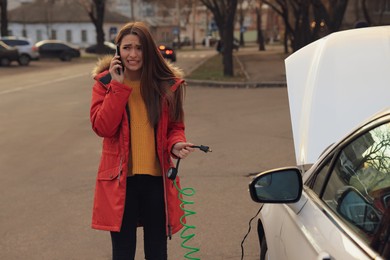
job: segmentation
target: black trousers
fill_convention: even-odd
[[[142,223],[144,234],[144,243],[145,259],[150,260],[167,260],[167,240],[165,224],[165,215],[164,194],[163,181],[162,177],[146,175],[136,175],[127,178],[127,189],[124,216],[123,217],[121,232],[111,232],[112,250],[113,260],[134,260],[136,249],[136,232],[138,224]]]

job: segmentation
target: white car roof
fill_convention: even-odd
[[[390,107],[390,26],[380,26],[342,31],[331,34],[304,47],[288,57],[285,61],[290,110],[296,158],[297,165],[314,163],[326,147],[339,140],[354,128],[377,112]]]

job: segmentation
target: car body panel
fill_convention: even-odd
[[[111,42],[106,41],[102,44],[104,44],[104,54],[115,54],[116,50],[116,46],[115,44]],[[94,44],[89,46],[85,49],[86,54],[87,53],[96,53],[97,44]]]
[[[390,212],[389,192],[390,188],[390,178],[386,171],[390,166],[390,94],[388,87],[390,80],[390,26],[345,31],[332,34],[305,47],[286,59],[286,65],[289,100],[297,167],[301,172],[304,185],[300,201],[289,204],[263,204],[259,216],[259,225],[258,230],[260,239],[267,242],[267,259],[285,259],[289,260],[306,259],[382,259],[389,256],[389,226],[387,222]],[[345,201],[343,195],[351,189],[359,187],[363,190],[361,198],[368,199],[355,204],[356,200]],[[346,209],[357,215],[348,218],[341,214]],[[379,215],[369,215],[365,213],[371,206]],[[260,179],[255,188],[268,189]],[[353,207],[364,208],[361,212],[355,211]],[[311,168],[302,167],[311,163]],[[272,174],[278,170],[264,172]],[[262,190],[255,193],[262,194]],[[371,168],[378,165],[376,169]]]
[[[39,52],[41,58],[60,58],[61,60],[68,61],[73,58],[77,58],[81,56],[81,54],[79,48],[68,43],[63,41],[57,40],[42,40],[44,41],[37,42],[35,45]]]
[[[288,260],[305,259],[326,259],[326,255],[334,259],[370,259],[364,251],[357,245],[350,240],[347,235],[339,229],[334,227],[334,222],[330,218],[323,214],[322,208],[320,208],[311,200],[307,198],[308,195],[304,192],[300,200],[305,202],[298,215],[290,206],[299,203],[274,205],[272,204],[264,204],[262,208],[260,218],[264,228],[268,245],[273,245],[268,247],[268,253],[269,259],[284,259]]]
[[[9,63],[13,61],[17,61],[19,58],[19,53],[17,49],[8,45],[1,41],[0,42],[0,65],[9,65]]]
[[[285,258],[274,258],[277,259],[323,259],[318,257],[330,256],[333,259],[370,259],[365,252],[361,250],[361,248],[351,241],[352,240],[338,228],[336,227],[333,219],[326,215],[323,211],[312,199],[308,199],[307,202],[298,215],[294,212],[286,205],[281,205],[287,212],[283,213],[284,219],[281,232],[281,237],[285,244],[287,254],[289,255]],[[312,250],[316,253],[311,256],[302,258],[303,253],[304,254],[312,253]],[[291,239],[291,234],[295,234],[296,239]],[[302,197],[307,197],[308,195],[304,192]]]
[[[390,26],[381,26],[343,31],[331,34],[303,48],[290,56],[285,60],[288,91],[296,159],[298,165],[314,163],[326,147],[338,140],[353,127],[389,104],[390,96],[388,89],[390,78]]]
[[[366,242],[356,235],[353,230],[334,213],[309,187],[305,187],[298,202],[290,204],[264,204],[260,212],[260,218],[264,231],[268,246],[268,255],[269,259],[284,259],[288,260],[309,259],[383,259],[380,255],[369,247]],[[311,168],[303,173],[305,184],[309,179],[321,165],[322,161],[330,157],[347,143],[355,140],[356,136],[360,136],[375,126],[390,122],[390,108],[387,108],[361,124],[343,139],[335,145],[331,146]]]

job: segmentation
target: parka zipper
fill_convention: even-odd
[[[124,151],[121,153],[120,164],[118,176],[118,185],[120,185],[120,179],[123,168],[122,165],[123,161],[123,157],[125,153]],[[128,120],[128,126],[130,132],[130,114],[128,104],[126,104],[126,112]],[[125,138],[123,133],[122,136],[122,143],[125,144]]]
[[[157,128],[158,134],[160,135],[161,145],[161,160],[160,164],[161,166],[162,174],[164,189],[165,212],[166,216],[166,226],[168,238],[171,240],[172,238],[172,227],[169,222],[169,213],[167,207],[168,209],[168,203],[166,191],[166,175],[164,167],[165,162],[164,149],[164,142],[162,126],[163,122],[162,123],[163,117],[162,117]],[[162,103],[162,106],[164,106],[164,103]]]
[[[123,157],[121,156],[120,160],[119,171],[117,179],[118,179],[118,185],[120,185],[120,179],[122,171],[122,167]]]

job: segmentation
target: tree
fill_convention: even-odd
[[[324,21],[325,25],[330,33],[335,32],[340,30],[344,16],[349,0],[312,0],[313,2],[314,12],[316,24],[317,26],[320,21]]]
[[[7,0],[0,0],[1,18],[1,36],[7,36],[8,34],[8,25],[7,8]]]
[[[239,42],[240,46],[244,46],[245,45],[244,38],[244,16],[243,1],[245,0],[239,0],[239,20],[240,34],[240,38]]]
[[[258,1],[258,5],[256,5],[256,10],[255,8],[256,13],[257,25],[256,23],[257,31],[257,39],[259,46],[259,51],[265,51],[265,42],[263,33],[262,28],[262,10],[263,2],[264,1],[260,0]]]
[[[284,49],[285,53],[288,53],[288,40],[290,35],[293,34],[293,29],[291,25],[290,24],[290,12],[289,7],[288,0],[263,0],[263,3],[267,5],[273,9],[277,14],[281,16],[284,22],[284,38],[283,36],[284,42]]]
[[[287,41],[290,40],[292,50],[295,51],[321,37],[320,32],[326,28],[328,34],[340,30],[340,29],[348,3],[348,0],[263,0],[263,2],[269,6],[282,17],[285,25],[285,32],[284,36],[285,44],[285,52],[288,53],[287,45]]]
[[[233,48],[234,32],[234,28],[235,16],[237,8],[237,0],[199,0],[212,12],[219,31],[219,34],[223,44],[223,49],[222,53],[223,57],[223,72],[225,76],[234,76],[233,59]]]
[[[96,31],[96,39],[97,45],[96,52],[99,53],[104,53],[104,41],[105,37],[103,27],[104,20],[105,6],[105,0],[79,0],[79,1],[83,6],[87,12],[91,20],[95,27]]]

